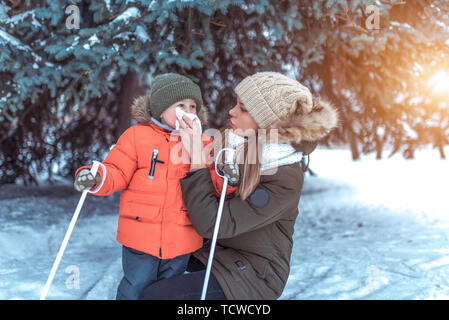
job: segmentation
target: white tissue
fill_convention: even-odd
[[[176,130],[179,130],[180,126],[179,121],[183,118],[181,117],[186,116],[190,119],[195,123],[197,124],[200,132],[201,134],[202,132],[201,122],[197,115],[189,113],[184,112],[181,108],[177,107],[176,106],[175,112],[176,110],[176,115],[178,119],[175,124],[176,124]]]

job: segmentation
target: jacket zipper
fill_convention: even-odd
[[[163,227],[164,219],[164,212],[166,200],[166,197],[164,197],[164,202],[162,208],[161,226],[161,230],[160,235],[161,233],[160,240],[159,256],[162,260],[162,245],[163,235],[163,231],[164,225]],[[166,186],[166,191],[168,188],[168,168],[170,163],[168,159],[167,164],[165,180]],[[166,135],[165,138],[168,143],[168,156],[170,153],[170,145],[169,140]]]

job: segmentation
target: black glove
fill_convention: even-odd
[[[231,186],[236,186],[239,184],[240,180],[240,172],[239,167],[237,164],[231,163],[233,164],[219,164],[218,167],[220,173],[228,178],[228,184]]]
[[[75,177],[74,186],[77,191],[82,191],[89,190],[94,186],[101,183],[101,177],[98,172],[94,180],[94,178],[90,171],[90,169],[81,169]]]

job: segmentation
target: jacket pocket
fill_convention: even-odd
[[[126,210],[126,216],[135,220],[143,222],[150,222],[155,223],[163,221],[160,214],[160,208],[146,204],[141,203],[129,202],[128,204],[129,210]]]
[[[285,283],[277,274],[271,265],[269,260],[265,258],[256,255],[252,255],[249,257],[245,257],[250,264],[255,273],[255,278],[252,279],[254,284],[260,281],[264,282],[264,287],[259,284],[259,288],[266,288],[261,290],[265,293],[262,295],[264,299],[275,299],[280,296],[283,290]]]
[[[259,256],[255,255],[251,255],[249,256],[245,256],[244,259],[247,263],[249,263],[255,272],[256,276],[261,279],[265,279],[266,277],[268,265],[268,260]]]

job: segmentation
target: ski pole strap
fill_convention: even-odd
[[[98,170],[98,167],[101,166],[103,174],[103,177],[101,182],[98,187],[94,190],[90,191],[91,190],[86,191],[93,194],[98,192],[101,188],[103,185],[107,175],[106,168],[102,163],[94,160],[93,163],[94,163],[91,169],[91,174],[95,177]]]
[[[304,153],[300,162],[300,165],[303,172],[306,172],[308,169],[310,161],[310,154],[304,155]],[[307,164],[305,160],[305,159],[307,156]]]
[[[235,162],[233,161],[234,159],[236,150],[231,148],[222,148],[217,154],[216,160],[217,159],[219,159],[221,153],[227,151],[225,161],[225,163],[231,163]],[[216,161],[215,164],[215,170],[218,176],[225,178],[225,175],[221,175],[218,169],[218,161]]]

